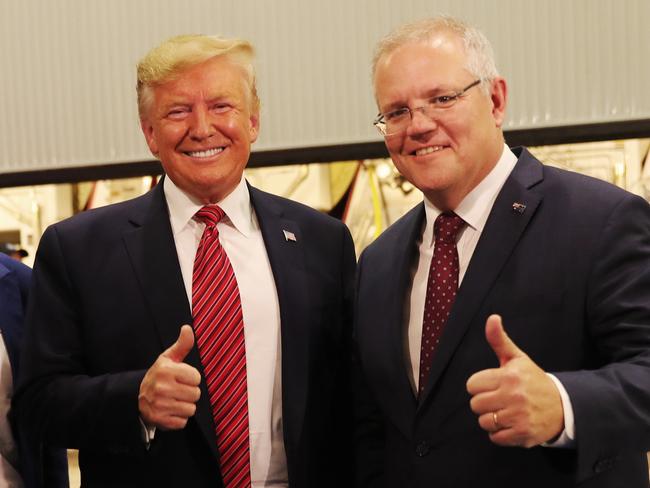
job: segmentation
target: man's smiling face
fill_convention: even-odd
[[[398,170],[427,196],[440,210],[453,210],[472,189],[487,175],[497,162],[503,150],[503,139],[501,132],[506,100],[505,82],[499,78],[492,81],[482,81],[490,84],[488,95],[478,86],[469,90],[452,106],[429,117],[419,110],[412,110],[413,118],[404,132],[385,136],[386,146]],[[412,109],[426,105],[432,98],[459,91],[477,79],[465,68],[467,59],[462,41],[453,35],[442,33],[429,40],[406,43],[381,58],[377,63],[374,80],[376,100],[381,114],[405,107]]]
[[[218,56],[188,69],[175,78],[153,87],[153,103],[141,121],[141,126],[151,152],[160,159],[166,174],[181,189],[204,203],[216,203],[231,193],[240,181],[250,155],[251,144],[257,139],[259,127],[259,113],[253,109],[252,97],[244,69],[224,56]]]

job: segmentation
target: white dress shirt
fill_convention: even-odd
[[[517,158],[505,143],[502,154],[496,165],[484,179],[463,199],[454,212],[468,224],[457,235],[457,245],[459,261],[459,287],[462,282],[470,261],[495,201],[498,195],[517,162]],[[421,241],[419,245],[419,258],[412,273],[413,276],[409,299],[406,303],[406,331],[404,343],[407,367],[412,388],[416,393],[419,371],[423,316],[430,263],[433,255],[435,242],[433,229],[435,220],[441,212],[425,196],[425,223]],[[569,447],[575,438],[575,430],[572,406],[567,392],[555,376],[548,375],[554,382],[560,393],[564,410],[565,430],[557,441],[551,445],[555,447]]]
[[[288,477],[283,438],[282,410],[280,309],[273,275],[257,218],[252,207],[247,186],[243,177],[235,190],[218,204],[227,216],[217,225],[220,241],[230,260],[236,277],[241,297],[244,326],[246,357],[249,419],[250,461],[252,487],[288,487]],[[171,225],[188,302],[192,303],[192,279],[194,259],[205,225],[194,220],[193,216],[203,205],[182,191],[167,176],[164,180],[164,193],[168,205]]]
[[[18,458],[18,452],[7,416],[10,410],[13,387],[12,371],[7,350],[1,332],[0,335],[0,486],[8,488],[21,488],[24,486],[20,475],[16,469]]]

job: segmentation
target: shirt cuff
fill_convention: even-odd
[[[568,393],[558,378],[552,374],[546,373],[548,376],[554,383],[560,394],[562,404],[564,419],[564,429],[554,441],[542,443],[542,446],[554,448],[573,448],[575,445],[575,426],[574,415],[571,402]]]
[[[154,438],[156,430],[155,426],[149,428],[141,417],[139,417],[141,427],[141,431],[142,439],[145,444],[147,450],[149,449],[150,445]]]

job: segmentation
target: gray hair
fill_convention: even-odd
[[[372,75],[374,80],[377,65],[381,58],[405,44],[412,42],[424,42],[430,40],[437,34],[443,32],[450,32],[462,40],[467,57],[465,68],[473,75],[482,80],[490,81],[499,76],[495,63],[493,50],[491,44],[482,32],[460,20],[449,16],[439,16],[402,25],[398,27],[379,41],[376,46],[372,62]],[[481,84],[481,89],[484,93],[489,94],[489,84]]]

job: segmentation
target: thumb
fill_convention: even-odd
[[[164,351],[162,355],[176,362],[182,362],[194,345],[194,335],[191,326],[186,324],[181,327],[179,336],[176,342],[170,346],[167,350]]]
[[[503,327],[501,315],[490,315],[486,322],[485,332],[487,341],[499,360],[500,366],[504,366],[510,360],[524,355],[523,351],[521,351],[506,333]]]

